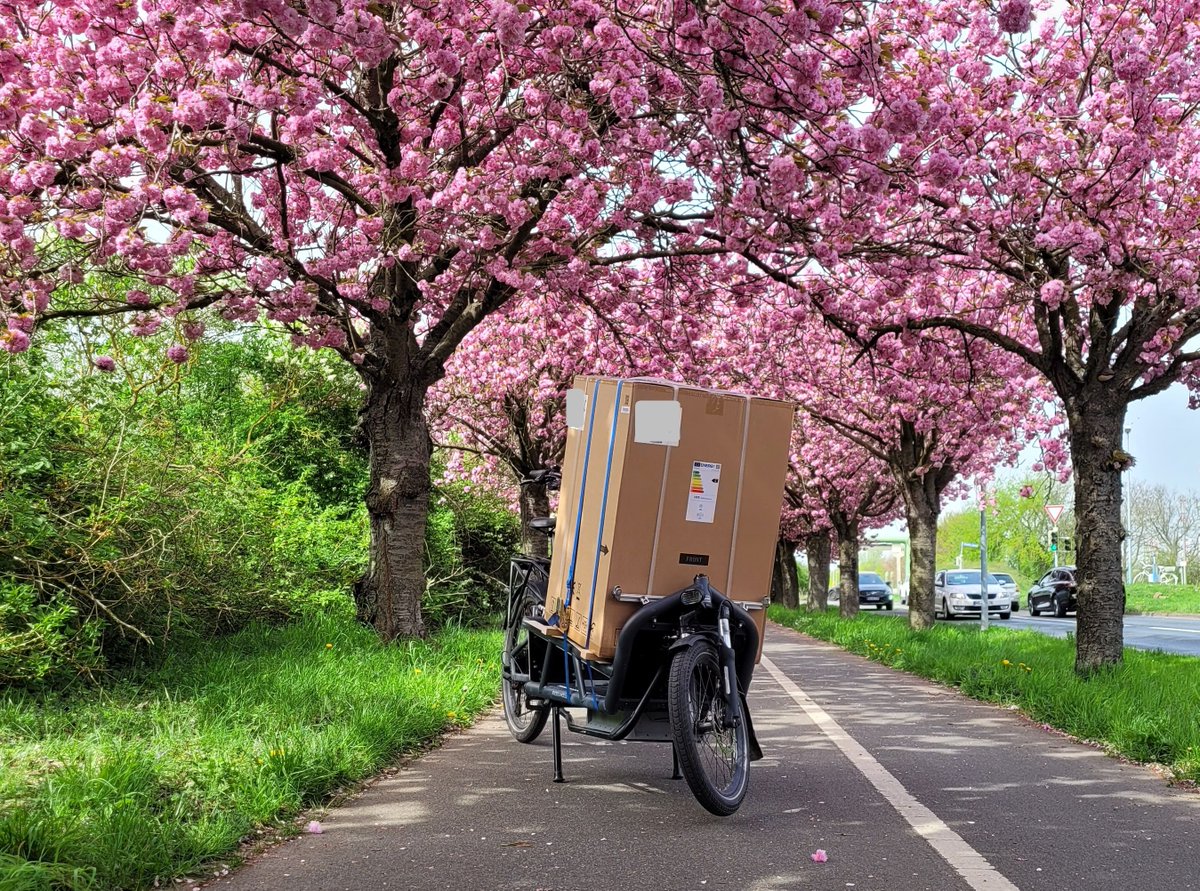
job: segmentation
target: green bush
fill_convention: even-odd
[[[350,601],[346,592],[365,567],[367,534],[361,495],[366,459],[350,447],[352,410],[361,397],[349,372],[314,354],[294,350],[277,335],[260,334],[198,347],[185,369],[161,360],[164,343],[117,337],[105,346],[120,358],[118,373],[104,376],[86,364],[90,332],[83,328],[71,337],[50,338],[29,354],[0,357],[0,573],[5,602],[0,682],[32,684],[161,656],[166,642],[181,636],[226,633],[256,619],[273,620]]]
[[[475,490],[468,492],[461,484],[446,484],[437,488],[431,506],[426,538],[429,583],[424,603],[425,617],[434,626],[452,622],[475,625],[489,623],[502,611],[507,593],[509,559],[519,548],[520,535],[518,518],[501,499]],[[435,467],[434,478],[441,476]]]
[[[48,602],[40,601],[35,590],[29,585],[15,585],[0,578],[0,685],[36,686],[48,682],[61,682],[77,674],[89,674],[100,666],[99,641],[102,625],[96,620],[80,620],[76,607],[59,594]]]

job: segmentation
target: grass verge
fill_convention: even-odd
[[[1127,585],[1127,610],[1132,613],[1152,614],[1157,613],[1184,614],[1200,614],[1200,586],[1190,585],[1173,585],[1142,583]]]
[[[253,627],[228,638],[174,654],[162,668],[122,677],[101,689],[40,698],[0,693],[0,888],[10,891],[143,888],[192,870],[229,853],[255,829],[292,816],[346,784],[365,778],[401,753],[420,748],[449,728],[467,724],[496,699],[500,634],[450,629],[427,641],[383,646],[371,631],[345,619],[315,618],[282,628]]]
[[[863,617],[847,620],[832,612],[820,614],[771,605],[769,615],[773,620],[881,663],[955,687],[974,698],[1018,707],[1032,719],[1102,746],[1107,750],[1136,761],[1160,763],[1170,768],[1177,779],[1200,783],[1200,723],[1196,719],[1200,693],[1200,658],[1127,649],[1123,665],[1083,681],[1074,672],[1074,640],[1052,638],[1033,631],[992,628],[984,635],[977,626],[940,623],[923,633],[911,630],[903,617]]]

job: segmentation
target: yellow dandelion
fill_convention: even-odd
[[[422,670],[419,668],[415,668],[414,671],[415,674],[421,674]]]
[[[332,643],[328,643],[325,645],[326,649],[332,649],[334,645]]]
[[[1011,666],[1012,663],[1008,660],[1007,659],[1003,659],[1001,664],[1007,667]]]

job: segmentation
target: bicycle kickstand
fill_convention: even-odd
[[[555,704],[552,708],[552,736],[554,779],[555,784],[564,782],[562,766],[562,746],[560,720],[561,708]]]

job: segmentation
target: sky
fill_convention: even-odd
[[[1200,492],[1200,410],[1188,409],[1188,390],[1181,384],[1174,384],[1164,392],[1132,404],[1127,412],[1126,425],[1130,430],[1125,447],[1135,458],[1136,464],[1126,475],[1124,483],[1127,488],[1131,482],[1165,486],[1168,490]],[[1038,460],[1039,452],[1034,446],[1026,449],[1017,468],[1003,469],[1000,478],[1006,480],[1031,472],[1031,465]],[[956,501],[945,501],[942,505],[942,515],[974,506],[974,496]],[[903,518],[873,532],[884,535],[902,534],[907,530]]]
[[[1175,384],[1163,393],[1131,404],[1125,426],[1130,428],[1125,447],[1135,458],[1137,464],[1126,474],[1126,485],[1131,481],[1162,485],[1175,490],[1200,490],[1200,410],[1187,409],[1188,391],[1182,384]]]

